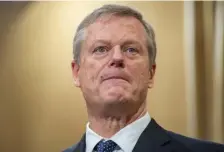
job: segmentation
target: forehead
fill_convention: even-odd
[[[146,33],[144,28],[140,21],[135,18],[136,17],[126,16],[107,15],[97,19],[97,20],[86,29],[86,39],[87,43],[93,43],[98,40],[104,40],[109,41],[112,43],[118,43],[127,39],[129,40],[133,40],[138,41],[144,45],[146,42]]]

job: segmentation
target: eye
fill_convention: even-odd
[[[137,54],[139,52],[138,49],[137,49],[133,47],[129,47],[125,49],[125,52],[132,54]]]
[[[102,54],[108,52],[108,48],[105,46],[98,46],[100,47],[96,47],[93,52],[93,53]]]

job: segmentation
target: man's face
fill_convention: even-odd
[[[143,25],[138,20],[133,17],[121,17],[109,15],[100,18],[86,29],[85,34],[86,36],[82,46],[80,57],[80,63],[79,67],[74,61],[72,64],[74,78],[77,86],[80,87],[87,102],[87,105],[110,105],[131,102],[135,103],[144,102],[147,94],[147,90],[153,83],[154,66],[150,69],[146,38],[146,34]]]

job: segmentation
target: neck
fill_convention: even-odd
[[[106,115],[95,116],[89,115],[90,128],[99,135],[105,138],[110,138],[120,130],[129,124],[142,117],[146,114],[147,110],[145,105],[138,109],[138,111],[132,114],[127,114],[123,113],[122,115],[118,115],[114,116],[115,115],[110,115],[104,116]]]

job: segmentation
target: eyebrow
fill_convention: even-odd
[[[124,43],[123,41],[121,45],[136,44],[140,46],[141,47],[143,47],[141,46],[145,44],[141,44],[139,41],[131,39],[126,39],[128,40],[124,40]],[[93,45],[97,43],[102,43],[107,45],[111,45],[112,42],[109,40],[107,40],[99,39],[95,41],[91,46],[91,47],[95,46]]]
[[[97,39],[99,40],[94,41],[92,45],[90,46],[92,46],[97,43],[103,43],[109,45],[111,44],[111,41],[109,40]]]
[[[129,39],[125,41],[121,44],[123,45],[134,44],[140,45],[138,46],[142,47],[142,44],[138,41]]]

